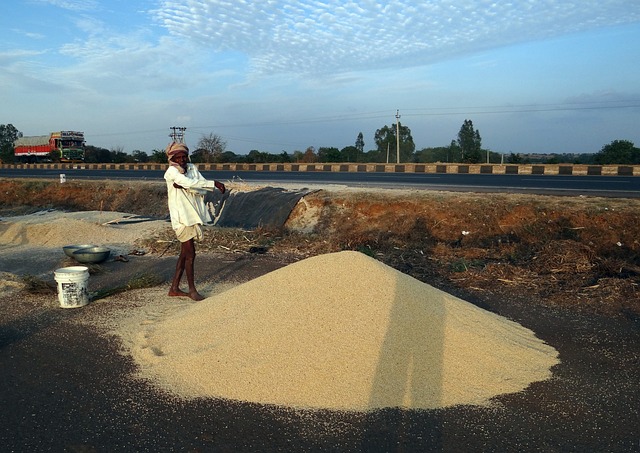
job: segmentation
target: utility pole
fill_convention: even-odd
[[[184,143],[184,138],[185,132],[187,128],[185,127],[176,127],[174,126],[169,128],[173,131],[169,135],[173,142],[182,143]]]
[[[395,118],[396,116],[396,132],[397,160],[398,165],[400,162],[400,145],[399,126],[399,122],[400,114],[399,116],[399,111],[398,109]]]

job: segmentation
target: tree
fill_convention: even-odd
[[[123,146],[118,146],[111,149],[110,152],[111,159],[110,162],[117,163],[123,163],[132,162],[133,160],[132,156],[128,155],[124,150]]]
[[[448,148],[447,158],[446,162],[450,163],[451,162],[462,162],[462,150],[456,141],[457,140],[452,140]]]
[[[396,129],[399,129],[400,143],[400,160],[405,162],[410,161],[415,150],[415,145],[409,128],[400,124],[397,127],[396,125],[390,126],[385,125],[385,126],[375,132],[374,138],[379,156],[385,156],[386,161],[387,151],[389,149],[389,160],[396,160],[391,158],[391,156],[396,157],[397,140],[396,137]]]
[[[340,162],[357,162],[359,157],[363,156],[363,152],[359,150],[356,146],[348,146],[340,150]]]
[[[158,163],[167,163],[167,156],[165,150],[163,150],[153,149],[150,157],[149,158],[149,162]]]
[[[306,150],[302,157],[302,162],[307,163],[314,163],[318,161],[317,156],[315,152],[315,147],[311,146],[306,149]]]
[[[279,157],[278,162],[287,163],[293,162],[291,157],[287,152],[283,150],[280,154]]]
[[[450,147],[444,147],[428,148],[424,148],[421,150],[416,152],[416,162],[423,163],[446,162],[450,162],[450,156],[451,152]]]
[[[373,149],[375,150],[370,150],[365,152],[363,156],[361,161],[364,162],[384,162],[386,157],[386,148],[384,152],[385,153],[383,153],[377,149]]]
[[[4,125],[0,125],[0,162],[11,163],[15,161],[14,147],[14,143],[17,138],[22,137],[22,133],[21,133],[11,124]]]
[[[236,154],[230,151],[224,151],[220,156],[220,163],[222,163],[237,162],[241,160]]]
[[[202,163],[206,162],[207,157],[204,155],[208,153],[207,152],[207,151],[201,148],[199,148],[194,151],[190,153],[189,159],[191,163]],[[211,160],[210,158],[209,156],[209,160]]]
[[[462,152],[461,161],[464,162],[477,163],[482,160],[481,143],[481,138],[478,130],[474,130],[473,121],[465,119],[458,134],[458,144]]]
[[[91,145],[87,145],[85,149],[85,163],[108,163],[112,162],[112,160],[110,151],[104,148],[96,147]],[[164,160],[166,162],[166,154]]]
[[[136,162],[141,163],[145,163],[149,161],[149,157],[147,153],[143,151],[139,150],[134,150],[132,153],[133,160]]]
[[[264,152],[256,150],[251,150],[247,156],[246,161],[248,163],[265,163],[269,162],[269,153]]]
[[[205,163],[215,162],[219,162],[222,154],[226,149],[227,143],[222,138],[222,137],[216,134],[211,133],[207,136],[202,136],[198,142],[197,146]]]
[[[299,150],[294,150],[292,157],[292,161],[297,163],[303,161],[303,153]]]
[[[512,152],[511,152],[509,156],[507,158],[507,163],[514,164],[518,164],[523,163],[523,160],[521,155],[520,154],[516,154]]]
[[[609,144],[604,146],[594,157],[594,161],[599,165],[614,164],[620,164],[633,165],[640,164],[640,149],[636,148],[633,142],[626,140],[614,140]]]
[[[365,145],[362,132],[359,132],[355,143],[355,147],[360,155],[361,154],[365,151],[364,150]]]
[[[341,162],[341,154],[339,149],[334,147],[320,147],[318,150],[318,162]]]

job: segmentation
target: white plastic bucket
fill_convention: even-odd
[[[58,299],[62,308],[77,308],[89,304],[88,282],[89,274],[87,266],[73,266],[57,269],[54,273],[58,288]]]

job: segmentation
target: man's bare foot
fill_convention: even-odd
[[[188,295],[192,300],[196,301],[200,301],[206,299],[196,291],[194,290],[195,291],[190,291]]]
[[[183,291],[179,289],[170,289],[168,293],[169,296],[186,297],[191,297],[190,294]]]

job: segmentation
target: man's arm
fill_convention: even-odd
[[[190,178],[180,173],[174,180],[173,187],[180,189],[210,189],[217,188],[223,195],[226,191],[226,188],[224,184],[216,180],[210,181],[203,178],[199,179]]]

